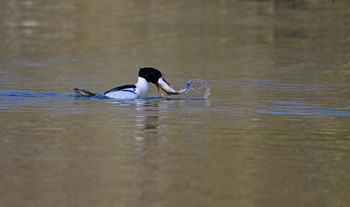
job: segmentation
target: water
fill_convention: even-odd
[[[190,87],[186,92],[187,93],[191,91],[192,90],[196,92],[197,94],[201,94],[201,92],[205,87],[205,91],[202,98],[205,100],[207,100],[209,95],[210,95],[210,88],[209,84],[205,81],[200,79],[191,79],[190,82],[192,83]]]
[[[349,3],[345,1],[221,1],[192,2],[190,6],[187,1],[168,2],[112,1],[105,0],[96,2],[74,1],[55,2],[39,1],[11,1],[3,0],[0,9],[0,127],[0,206],[270,206],[349,206],[350,160],[350,90]],[[180,88],[192,78],[198,82],[185,94],[168,97],[152,85],[148,100],[122,101],[110,99],[75,97],[72,88],[79,87],[94,92],[102,92],[120,85],[136,83],[138,68],[147,66],[158,68],[175,88]]]

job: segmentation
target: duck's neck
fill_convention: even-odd
[[[139,96],[140,99],[144,99],[146,98],[148,94],[150,89],[150,85],[149,82],[147,82],[144,78],[140,77],[138,77],[138,82],[134,85],[136,85],[136,91],[135,91]]]

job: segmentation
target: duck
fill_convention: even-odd
[[[137,84],[131,84],[119,86],[106,91],[101,93],[94,93],[84,89],[74,88],[73,89],[77,97],[104,97],[113,99],[124,100],[142,99],[146,99],[150,90],[150,83],[156,85],[159,92],[160,87],[163,91],[165,87],[166,88],[171,88],[169,83],[163,78],[163,74],[157,69],[150,67],[144,67],[139,69]]]

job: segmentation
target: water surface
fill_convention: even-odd
[[[350,200],[350,96],[350,5],[345,1],[212,1],[190,3],[183,1],[170,2],[110,1],[87,2],[78,0],[58,2],[36,1],[12,1],[2,0],[0,10],[0,113],[1,134],[0,143],[0,206],[267,206],[350,206]],[[210,96],[204,101],[194,93],[169,98],[152,85],[149,99],[124,102],[110,99],[76,98],[71,88],[78,87],[100,93],[119,85],[136,83],[138,68],[147,66],[156,67],[166,74],[165,78],[178,89],[183,88],[189,79],[203,79],[210,85]]]

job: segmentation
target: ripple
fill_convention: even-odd
[[[265,106],[269,109],[264,108],[264,109],[259,110],[260,113],[275,114],[299,115],[318,116],[350,116],[350,108],[328,107],[323,107],[316,103],[307,103],[291,101],[290,102],[286,101],[261,101],[264,102],[269,102],[276,105],[269,106]]]

